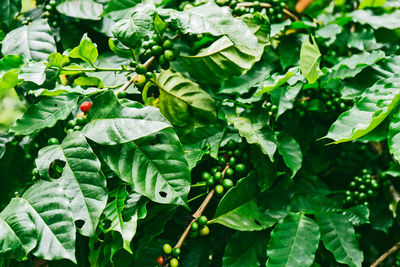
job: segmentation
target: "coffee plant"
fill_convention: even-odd
[[[0,266],[188,266],[262,266],[273,267],[400,266],[400,222],[397,208],[400,198],[400,27],[400,2],[395,0],[305,0],[268,0],[256,1],[234,0],[147,0],[7,0],[0,4]],[[11,107],[2,97],[17,94],[20,104]]]

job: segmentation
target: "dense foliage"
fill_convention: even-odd
[[[5,266],[179,266],[324,266],[368,266],[399,241],[400,228],[397,207],[400,196],[400,183],[396,180],[400,173],[400,3],[395,0],[318,0],[300,8],[302,2],[271,0],[248,2],[240,0],[151,1],[125,0],[8,0],[0,2],[0,96],[16,94],[27,109],[0,137],[0,265]],[[384,258],[381,266],[400,266],[400,258],[395,252],[399,245]],[[0,116],[16,116],[1,101]]]

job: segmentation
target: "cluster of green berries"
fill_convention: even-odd
[[[359,204],[368,205],[368,201],[375,197],[378,193],[379,185],[378,180],[373,178],[370,171],[366,169],[362,169],[362,177],[357,176],[353,178],[349,185],[349,190],[345,191],[346,197],[343,201],[344,206],[353,206]]]
[[[60,17],[59,13],[56,11],[56,7],[57,3],[56,0],[51,0],[46,4],[44,6],[44,10],[45,10],[43,14],[44,19],[48,22],[50,26],[54,28],[58,27],[59,23]]]
[[[216,3],[220,6],[229,6],[232,10],[233,14],[239,16],[246,14],[253,14],[257,12],[267,16],[271,22],[280,22],[284,19],[283,9],[286,8],[287,4],[286,2],[278,0],[266,1],[256,1],[249,3],[243,4],[239,1],[235,0],[216,0]]]
[[[164,255],[162,255],[157,259],[157,263],[161,266],[165,266],[165,265],[169,264],[170,267],[178,267],[179,265],[179,256],[181,252],[180,248],[176,247],[177,248],[172,248],[170,244],[165,244],[164,243],[163,248]]]
[[[174,40],[165,37],[161,37],[159,34],[154,34],[151,40],[145,41],[142,43],[142,47],[145,51],[142,55],[143,59],[147,59],[153,56],[156,58],[161,68],[165,69],[169,69],[170,62],[175,60],[178,53],[178,51],[173,49],[174,45]],[[143,74],[145,73],[140,73]]]
[[[296,110],[297,114],[301,117],[304,117],[308,111],[325,112],[323,113],[331,114],[335,116],[339,113],[346,111],[352,107],[352,101],[344,100],[341,99],[339,94],[325,89],[317,89],[309,88],[311,89],[304,90],[299,94],[298,98]]]
[[[395,263],[395,267],[400,267],[400,252],[397,252],[396,257]]]
[[[196,0],[192,2],[190,1],[185,1],[179,4],[178,9],[178,10],[182,11],[183,10],[188,10],[196,6],[199,6],[208,2],[205,0]]]
[[[195,238],[199,236],[205,236],[209,235],[210,231],[209,227],[207,225],[208,220],[206,216],[202,215],[195,221],[191,224],[190,232],[190,236],[191,238]]]
[[[25,18],[22,22],[23,25],[28,25],[32,22],[32,18],[28,16],[28,17]]]
[[[65,132],[68,134],[74,131],[80,131],[86,123],[87,121],[87,114],[89,110],[92,105],[92,103],[88,101],[84,101],[80,106],[82,113],[79,113],[76,118],[73,119],[68,121],[66,127]]]
[[[278,111],[278,106],[277,106],[273,104],[272,104],[270,100],[268,100],[264,102],[263,107],[268,113],[270,117],[272,117],[276,116],[276,115]]]
[[[218,166],[213,167],[210,172],[202,172],[201,177],[204,182],[210,187],[214,187],[215,191],[218,196],[221,196],[234,185],[233,179],[242,177],[245,172],[246,168],[245,164],[240,162],[240,160],[247,159],[248,155],[245,153],[243,153],[241,149],[237,148],[237,143],[232,140],[229,140],[225,148],[228,150],[221,152],[218,158]]]

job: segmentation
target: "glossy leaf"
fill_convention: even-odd
[[[307,38],[303,43],[300,52],[300,69],[303,75],[308,81],[310,83],[312,83],[316,82],[320,75],[319,64],[320,59],[321,55],[320,51],[314,37],[312,37],[311,41]]]
[[[273,162],[273,156],[277,147],[277,141],[275,135],[269,125],[266,117],[257,115],[252,115],[249,117],[237,116],[229,115],[227,118],[229,124],[233,125],[239,132],[241,136],[246,138],[247,142],[251,144],[255,144],[259,145],[263,153],[268,155]]]
[[[188,164],[184,155],[183,148],[176,135],[170,127],[154,134],[149,135],[141,139],[135,140],[121,145],[104,147],[101,152],[102,158],[115,173],[123,180],[128,183],[133,185],[134,190],[138,193],[143,195],[158,203],[167,203],[186,206],[187,196],[190,189],[190,177]]]
[[[74,95],[59,95],[61,96],[43,98],[39,103],[35,104],[29,106],[27,110],[21,118],[15,122],[11,129],[11,130],[17,134],[22,134],[27,135],[55,125],[57,121],[66,119],[70,114],[73,109],[77,107],[78,96]]]
[[[33,21],[30,25],[24,26],[18,28],[13,30],[7,34],[5,38],[2,42],[2,48],[1,52],[5,55],[20,55],[28,59],[32,59],[36,61],[47,60],[48,56],[56,51],[56,46],[54,38],[51,31],[50,27],[45,20],[41,19]]]
[[[278,88],[286,83],[294,74],[294,69],[289,69],[285,74],[281,75],[275,74],[270,77],[265,81],[264,82],[263,86],[264,88],[260,91],[258,91],[255,95],[257,96],[274,90],[274,89]]]
[[[214,223],[218,223],[230,228],[240,231],[255,231],[269,228],[287,214],[283,211],[278,211],[270,210],[264,211],[259,207],[254,199],[257,189],[255,173],[250,173],[248,176],[238,181],[237,185],[228,191],[221,200],[218,206],[214,218],[209,222]]]
[[[107,15],[111,13],[113,18],[117,20],[117,19],[121,19],[128,15],[129,16],[134,7],[138,4],[142,2],[141,1],[135,0],[110,0],[107,5],[103,13]]]
[[[238,232],[231,236],[231,237],[225,248],[225,252],[222,261],[222,266],[225,267],[259,266],[262,266],[262,261],[264,257],[264,252],[266,245],[266,237],[264,233],[256,232]]]
[[[25,81],[30,81],[35,83],[38,85],[42,85],[45,81],[46,77],[45,73],[46,65],[42,62],[29,61],[24,65],[22,66],[19,72],[18,78],[21,79]]]
[[[284,132],[279,132],[276,134],[277,138],[277,146],[279,154],[281,154],[287,167],[291,169],[292,173],[291,178],[293,178],[302,165],[302,160],[303,158],[301,150],[299,145],[295,139],[286,133]]]
[[[0,134],[0,159],[2,158],[6,150],[6,148],[7,144],[13,140],[13,135],[9,133],[4,133]]]
[[[95,232],[101,214],[106,205],[107,197],[106,180],[100,168],[100,162],[80,132],[76,131],[64,138],[62,145],[56,145],[48,146],[40,150],[38,157],[36,160],[36,164],[40,172],[43,177],[49,177],[49,168],[56,159],[65,162],[62,175],[57,181],[64,190],[65,194],[69,200],[73,215],[74,220],[79,223],[84,223],[77,229],[81,234],[87,236],[93,236]]]
[[[101,20],[101,15],[103,11],[103,6],[100,4],[90,0],[67,0],[57,5],[56,10],[63,15],[71,17],[80,19],[93,20]]]
[[[206,48],[201,50],[199,53],[193,56],[182,55],[181,58],[186,69],[192,77],[199,81],[215,84],[228,79],[233,76],[239,76],[244,74],[251,69],[254,64],[255,63],[260,60],[263,50],[263,45],[259,44],[256,48],[251,49],[241,46],[236,46],[228,37],[224,36],[219,39]]]
[[[21,1],[17,0],[1,0],[0,3],[0,14],[2,14],[0,17],[0,24],[4,24],[8,26],[12,23],[14,19],[19,13],[21,9]]]
[[[357,54],[352,56],[352,57],[341,60],[338,64],[327,70],[328,72],[326,76],[324,77],[324,81],[329,81],[333,79],[343,79],[353,77],[359,73],[364,69],[369,66],[386,57],[383,51],[374,51],[370,53],[366,52],[361,54]]]
[[[277,266],[284,266],[288,267],[293,266],[311,266],[314,260],[314,254],[318,246],[320,235],[318,224],[303,214],[290,214],[277,224],[271,234],[271,238],[269,242],[267,251],[268,259],[266,266],[268,267]]]
[[[343,113],[331,127],[326,137],[334,140],[334,143],[340,143],[354,140],[363,136],[374,129],[376,127],[388,116],[400,99],[400,86],[397,75],[396,77],[381,80],[376,83],[370,88],[365,91],[361,97],[355,104],[353,108]]]
[[[394,110],[394,111],[390,119],[389,131],[388,136],[388,144],[390,152],[393,156],[395,160],[400,161],[400,111],[398,107]]]
[[[325,247],[332,252],[337,262],[345,264],[352,267],[360,267],[363,260],[363,254],[358,248],[357,242],[355,238],[354,228],[347,220],[343,215],[337,214],[332,213],[332,214],[327,213],[325,214],[316,214],[316,218],[320,228],[321,232],[321,238]]]
[[[74,58],[78,58],[83,60],[87,62],[92,65],[94,64],[98,57],[98,51],[96,46],[87,35],[86,33],[82,38],[80,44],[69,52],[69,57]]]
[[[373,28],[375,29],[384,28],[388,29],[393,30],[397,29],[400,22],[400,11],[398,10],[392,13],[388,13],[380,15],[374,15],[374,13],[370,10],[362,10],[360,9],[350,13],[350,15],[354,21],[359,23],[361,24],[365,24],[369,25]]]
[[[160,90],[160,100],[159,107],[162,114],[173,124],[179,126],[184,126],[189,125],[196,121],[201,122],[215,122],[216,118],[216,109],[215,102],[210,95],[199,87],[200,86],[189,79],[185,77],[180,73],[169,70],[160,73],[157,77],[155,82]]]
[[[110,192],[110,196],[114,199],[108,203],[104,211],[105,219],[110,221],[110,226],[106,229],[104,229],[104,232],[114,231],[118,231],[121,235],[123,240],[123,248],[132,254],[132,251],[130,247],[131,240],[132,240],[136,232],[138,217],[138,211],[145,203],[142,196],[138,194],[134,193],[130,195],[127,193],[125,186],[121,186]],[[129,195],[129,199],[131,206],[134,206],[134,211],[131,211],[129,218],[125,218],[123,213],[126,207],[126,203]]]
[[[233,17],[227,7],[220,7],[213,2],[207,2],[209,3],[183,11],[178,11],[171,9],[161,10],[157,13],[167,22],[171,22],[179,27],[184,33],[203,34],[207,33],[216,36],[226,35],[234,44],[252,49],[257,48],[257,39],[252,32],[244,22]]]
[[[23,81],[18,78],[18,70],[16,69],[12,69],[3,74],[3,75],[0,79],[0,96],[4,95],[6,92],[15,86],[21,83]]]
[[[115,37],[125,45],[128,47],[135,48],[139,46],[144,39],[148,39],[152,37],[154,30],[154,26],[152,17],[149,14],[136,12],[128,19],[121,20],[114,24],[112,31]]]

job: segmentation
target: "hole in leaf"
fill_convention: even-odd
[[[103,228],[106,229],[110,228],[111,226],[111,220],[107,219],[103,221]]]
[[[260,222],[256,219],[254,219],[255,224],[259,225],[257,226],[262,226]]]
[[[167,197],[167,193],[163,191],[161,191],[160,190],[159,195],[164,198]]]
[[[67,162],[57,159],[50,164],[48,171],[49,175],[52,179],[57,179],[61,177],[63,172],[63,168],[65,167],[66,163]]]
[[[76,220],[75,223],[76,228],[81,229],[85,223],[83,220]]]
[[[98,241],[96,242],[95,242],[94,246],[94,250],[98,250],[100,248],[101,244],[102,243]]]
[[[105,239],[105,234],[102,232],[100,232],[98,236],[98,238],[100,241],[104,241]]]

